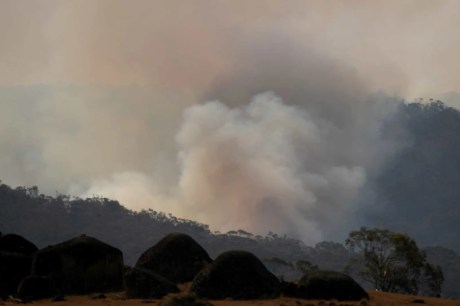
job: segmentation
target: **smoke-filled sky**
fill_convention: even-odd
[[[346,225],[351,226],[358,196],[368,177],[377,173],[385,157],[399,148],[401,144],[384,142],[378,136],[382,122],[395,111],[401,97],[410,100],[419,97],[441,99],[453,106],[460,108],[460,1],[397,1],[222,1],[214,0],[116,1],[0,0],[0,179],[11,185],[36,185],[47,194],[58,192],[81,196],[101,195],[116,199],[131,209],[152,208],[210,224],[213,230],[243,229],[262,234],[270,230],[295,236],[309,242],[332,237]]]

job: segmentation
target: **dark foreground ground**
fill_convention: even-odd
[[[438,298],[420,297],[408,295],[384,293],[385,292],[369,292],[370,300],[366,301],[321,301],[305,300],[294,298],[282,298],[266,300],[254,300],[236,301],[232,300],[216,301],[213,300],[209,301],[212,305],[219,306],[241,306],[245,305],[262,306],[355,306],[390,306],[419,305],[442,306],[460,306],[460,301]],[[134,306],[157,305],[160,300],[154,300],[124,299],[123,293],[109,293],[102,299],[94,299],[88,296],[66,296],[64,301],[54,302],[50,300],[44,300],[34,301],[29,304],[37,306],[78,306],[82,305],[89,306]],[[17,306],[17,302],[11,301],[0,302],[0,306]]]

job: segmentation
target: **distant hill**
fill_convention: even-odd
[[[371,226],[389,228],[393,230],[405,232],[416,239],[420,245],[439,245],[460,251],[460,203],[460,112],[454,108],[448,107],[439,101],[432,101],[428,103],[421,103],[401,104],[399,111],[385,125],[381,135],[384,139],[396,141],[402,144],[402,149],[398,150],[394,156],[390,156],[376,177],[370,179],[367,187],[374,192],[373,204],[363,210],[363,220]]]
[[[216,256],[222,252],[231,249],[246,249],[252,251],[262,258],[282,257],[288,260],[294,260],[302,258],[308,248],[300,241],[270,233],[265,237],[253,235],[242,230],[232,231],[224,234],[212,233],[207,225],[151,210],[136,212],[126,209],[119,202],[99,197],[85,199],[73,198],[63,195],[52,197],[40,194],[37,187],[19,187],[14,189],[5,184],[0,184],[0,231],[5,233],[12,232],[25,236],[40,247],[44,247],[83,234],[92,235],[117,247],[123,251],[126,264],[134,264],[141,253],[154,244],[170,232],[185,232],[192,236],[204,246],[212,256]]]

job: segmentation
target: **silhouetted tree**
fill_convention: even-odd
[[[443,280],[442,271],[439,266],[434,266],[427,261],[425,253],[420,250],[414,240],[408,236],[402,233],[393,232],[386,229],[368,229],[363,227],[359,230],[350,232],[346,245],[361,256],[363,265],[360,274],[364,279],[372,283],[375,288],[382,291],[408,293],[414,294],[419,293],[420,286],[423,281],[427,282],[428,286],[431,290],[430,294],[440,294],[441,285]]]

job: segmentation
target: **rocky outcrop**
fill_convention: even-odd
[[[266,268],[260,260],[251,253],[244,251],[229,251],[222,254],[211,264],[206,267],[197,275],[193,281],[191,290],[200,296],[212,299],[224,299],[228,298],[237,299],[250,299],[271,298],[279,296],[280,284],[277,278],[270,272]]]
[[[42,249],[35,256],[32,269],[32,274],[46,277],[50,279],[55,287],[58,293],[65,294],[85,294],[95,292],[104,292],[121,290],[123,286],[123,272],[124,266],[122,252],[118,249],[100,241],[94,238],[83,235],[59,244]]]
[[[32,257],[38,250],[35,245],[21,236],[13,234],[8,234],[6,235],[0,236],[0,297],[6,297],[11,294],[15,294],[19,284],[23,278],[30,274],[32,263]]]
[[[194,239],[187,235],[182,233],[172,233],[166,236],[155,245],[144,252],[137,261],[136,266],[138,268],[152,271],[161,275],[173,282],[178,283],[191,281],[200,270],[212,261],[208,254]]]
[[[316,271],[310,273],[302,278],[299,282],[296,288],[290,290],[290,295],[298,298],[311,299],[334,300],[339,300],[346,301],[368,299],[369,297],[366,291],[354,280],[349,276],[343,273],[328,271]]]
[[[34,244],[23,237],[19,235],[13,234],[8,234],[6,235],[0,235],[0,252],[5,252],[24,255],[27,256],[31,256],[35,254],[38,250],[38,249]]]
[[[51,281],[47,277],[39,276],[28,276],[22,280],[18,287],[17,295],[20,299],[27,300],[32,300],[45,298],[49,298],[54,296],[55,291]]]
[[[151,298],[161,298],[166,295],[170,293],[174,293],[179,291],[176,285],[162,276],[153,272],[144,269],[136,268],[128,268],[125,272],[124,277],[124,281],[125,293],[127,298],[142,298],[146,299]]]

